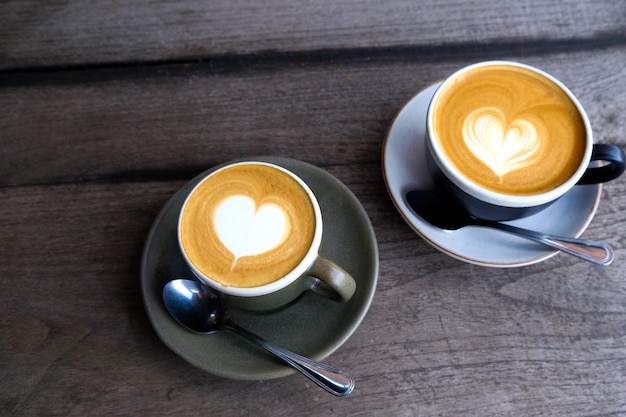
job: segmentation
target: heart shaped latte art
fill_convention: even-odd
[[[532,123],[524,119],[517,119],[507,124],[505,115],[501,110],[491,107],[485,107],[474,111],[466,119],[463,126],[463,136],[466,144],[476,157],[489,167],[501,180],[504,175],[515,170],[531,165],[536,158],[540,143],[536,130]]]
[[[235,263],[238,258],[262,254],[280,245],[286,239],[289,229],[286,213],[276,204],[264,204],[257,208],[255,202],[250,198],[241,194],[225,198],[216,210],[213,221],[218,238],[235,257]]]

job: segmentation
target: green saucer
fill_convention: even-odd
[[[357,328],[366,314],[374,295],[378,274],[378,251],[375,235],[367,214],[357,199],[345,185],[325,171],[307,163],[291,159],[265,157],[253,159],[273,163],[291,170],[305,181],[317,196],[323,214],[324,230],[320,254],[338,263],[353,276],[357,284],[357,291],[347,303],[336,302],[309,291],[285,308],[272,313],[256,313],[234,309],[230,310],[231,318],[241,326],[266,339],[304,356],[321,361],[340,347]],[[189,182],[168,201],[154,222],[145,244],[141,267],[141,279],[143,298],[148,317],[157,334],[170,349],[196,367],[222,377],[245,380],[261,380],[281,377],[292,374],[293,370],[259,348],[225,331],[210,335],[199,335],[186,330],[174,321],[164,307],[162,299],[162,288],[172,278],[194,278],[179,252],[176,236],[178,213],[187,195],[198,181],[207,174],[210,170]]]

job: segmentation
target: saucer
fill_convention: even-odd
[[[415,189],[430,189],[435,187],[427,169],[425,152],[426,116],[429,103],[439,83],[436,83],[419,92],[399,110],[389,128],[384,142],[382,160],[384,179],[389,193],[397,209],[411,228],[430,244],[439,250],[457,259],[474,264],[493,267],[515,267],[533,264],[555,255],[558,251],[537,243],[494,229],[475,227],[468,227],[455,231],[442,230],[426,222],[416,215],[406,203],[405,196],[408,191]],[[570,191],[546,209],[532,216],[506,223],[529,229],[562,236],[580,236],[590,223],[598,207],[601,193],[601,185],[574,186]]]
[[[308,291],[290,305],[278,311],[269,313],[256,313],[234,309],[229,311],[232,320],[249,331],[299,354],[317,360],[322,360],[341,346],[354,332],[365,316],[373,298],[378,276],[378,250],[374,230],[362,205],[346,186],[330,174],[310,164],[290,159],[265,157],[254,160],[270,162],[293,171],[307,183],[317,196],[323,215],[324,233],[320,250],[321,255],[338,263],[354,277],[358,289],[349,301],[340,303]],[[176,278],[194,278],[179,252],[176,235],[178,214],[186,197],[191,190],[211,169],[189,182],[168,201],[154,222],[145,244],[141,267],[141,280],[143,300],[149,319],[157,334],[170,349],[194,366],[218,376],[243,380],[260,380],[276,378],[292,374],[293,370],[261,349],[228,332],[220,332],[209,335],[199,335],[184,329],[169,315],[162,301],[162,289],[169,280]]]

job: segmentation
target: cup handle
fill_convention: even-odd
[[[326,285],[324,286],[316,285],[311,289],[316,292],[333,299],[344,302],[349,300],[353,295],[356,289],[356,284],[354,278],[342,268],[333,262],[319,255],[309,268],[306,274],[318,279]]]
[[[578,183],[579,185],[596,184],[609,181],[618,177],[624,172],[626,165],[626,156],[623,150],[619,146],[604,144],[594,144],[592,154],[591,161],[600,161],[604,163],[596,167],[589,167]]]

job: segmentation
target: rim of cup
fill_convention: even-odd
[[[186,197],[178,217],[177,232],[177,239],[181,254],[196,277],[213,288],[225,294],[243,297],[253,297],[271,294],[288,286],[304,274],[317,257],[322,237],[323,227],[321,210],[316,197],[311,189],[299,176],[285,168],[272,163],[251,160],[229,163],[209,173],[197,183]],[[206,275],[195,266],[188,257],[183,247],[181,237],[181,220],[186,206],[192,194],[206,181],[214,175],[229,168],[241,165],[262,165],[271,167],[289,175],[305,190],[313,207],[315,218],[315,229],[312,241],[305,255],[294,269],[285,275],[270,283],[261,286],[251,287],[237,287],[224,285]]]
[[[427,146],[437,165],[448,179],[463,191],[472,196],[485,202],[499,206],[519,208],[536,206],[548,203],[562,196],[578,182],[587,169],[590,161],[593,145],[593,139],[591,127],[588,117],[582,105],[573,93],[560,81],[549,73],[529,65],[512,61],[500,60],[495,60],[476,63],[459,69],[442,82],[437,88],[430,102],[427,113]],[[435,137],[433,126],[433,105],[445,89],[461,75],[477,68],[499,65],[525,69],[541,76],[562,90],[570,99],[577,109],[585,125],[586,139],[586,146],[584,155],[575,173],[567,180],[558,186],[545,192],[531,195],[518,195],[499,193],[485,188],[467,179],[454,169],[448,160]]]

